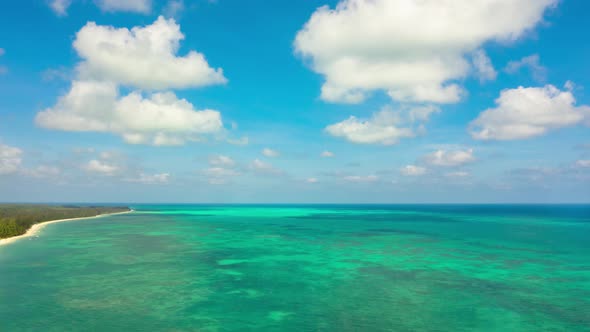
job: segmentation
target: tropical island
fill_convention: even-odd
[[[94,206],[72,205],[51,205],[29,204],[0,204],[0,239],[4,239],[22,235],[24,234],[35,225],[51,221],[93,217],[102,215],[127,212],[131,211],[130,207],[122,206]]]

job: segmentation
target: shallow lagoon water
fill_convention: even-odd
[[[51,225],[43,229],[39,237],[22,240],[0,248],[0,331],[590,331],[590,206],[479,206],[475,205],[361,206],[225,206],[183,205],[149,206],[133,206],[135,213]]]

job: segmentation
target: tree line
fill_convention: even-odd
[[[0,239],[21,235],[25,233],[31,226],[37,223],[54,220],[84,217],[90,217],[102,214],[129,211],[129,207],[111,206],[113,207],[101,206],[87,206],[65,205],[44,205],[22,204],[0,204]]]

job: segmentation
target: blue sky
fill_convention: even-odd
[[[162,1],[134,0],[42,0],[1,3],[0,13],[0,201],[73,202],[158,202],[279,203],[324,202],[329,203],[590,202],[590,73],[586,23],[590,4],[574,0],[462,1],[362,0],[334,1],[190,0]]]

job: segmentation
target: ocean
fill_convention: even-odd
[[[133,205],[134,213],[48,225],[37,237],[23,239],[0,248],[0,331],[528,331],[590,331],[590,205]]]

